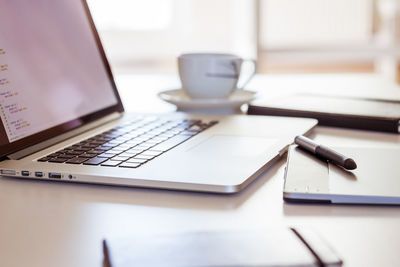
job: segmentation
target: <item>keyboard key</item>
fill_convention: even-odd
[[[148,155],[141,154],[137,155],[131,159],[143,159],[150,160],[154,158],[155,158],[155,156],[149,155]]]
[[[104,144],[116,146],[121,144],[127,141],[127,140],[114,139]]]
[[[57,163],[62,163],[68,160],[69,159],[63,158],[52,158],[48,160],[48,162]]]
[[[162,154],[163,152],[163,151],[147,150],[145,151],[140,155],[156,156],[158,156]]]
[[[93,144],[87,143],[81,146],[83,148],[87,148],[92,149],[98,147],[96,146],[100,146],[97,144]]]
[[[106,142],[104,141],[99,140],[96,140],[92,141],[88,144],[98,146],[103,144],[104,143]]]
[[[127,143],[123,143],[129,146],[133,147],[140,144],[141,142],[142,144],[142,141],[131,140],[129,141],[125,142]]]
[[[90,159],[83,163],[85,165],[98,165],[108,160],[106,159],[108,158],[102,158],[96,157],[91,159]]]
[[[103,153],[99,155],[96,157],[103,158],[111,158],[117,155],[117,153]]]
[[[105,138],[110,139],[110,140],[119,136],[119,134],[113,133],[109,132],[111,133],[106,133],[102,136]]]
[[[77,147],[76,147],[72,150],[74,151],[78,151],[85,152],[91,150],[91,148]]]
[[[86,154],[81,154],[80,157],[88,158],[92,158],[97,156],[97,154],[89,153],[84,153]]]
[[[157,134],[156,132],[150,131],[152,132],[148,132],[144,134],[137,138],[147,139],[147,140],[152,138],[156,136]]]
[[[103,145],[99,146],[93,149],[96,150],[100,150],[105,151],[109,150],[113,148],[113,146],[109,145]]]
[[[166,132],[165,132],[159,135],[158,137],[164,138],[168,138],[167,139],[172,137],[176,134],[170,133],[168,131]]]
[[[147,139],[146,144],[152,145],[153,146],[158,144],[162,142],[162,141],[151,139],[149,140],[148,141]]]
[[[117,156],[113,157],[109,160],[120,161],[124,161],[128,159],[130,157],[128,156],[124,157],[120,156]]]
[[[193,136],[197,134],[197,132],[190,131],[184,130],[186,131],[182,131],[179,135]]]
[[[169,139],[164,142],[152,147],[152,150],[161,151],[166,151],[176,146],[189,139],[191,137],[189,136],[181,135],[177,135]]]
[[[140,166],[142,164],[138,163],[129,163],[125,162],[121,164],[120,163],[119,167],[128,168],[136,168]]]
[[[101,162],[101,166],[106,166],[113,167],[117,166],[121,163],[123,162],[121,161],[108,160],[106,161],[102,163]]]
[[[73,164],[80,164],[86,161],[88,159],[86,158],[75,157],[75,158],[70,159],[67,161],[66,162],[66,163]]]
[[[132,157],[137,154],[140,154],[138,153],[132,153],[124,152],[120,154],[117,156],[128,158]]]
[[[142,164],[148,161],[147,159],[140,159],[132,158],[128,160],[127,159],[126,163],[138,163]]]
[[[56,157],[59,158],[70,159],[75,157],[75,155],[61,154],[60,154]]]
[[[126,150],[131,148],[132,146],[132,145],[124,143],[124,144],[118,146],[113,148],[115,150]]]
[[[143,151],[148,149],[154,146],[154,144],[148,144],[144,145],[140,145],[134,148],[138,149],[143,150]]]
[[[79,155],[85,152],[81,151],[76,151],[72,150],[74,151],[69,151],[64,154],[73,155]]]
[[[168,137],[162,137],[158,136],[154,138],[151,140],[159,143],[169,139]]]
[[[133,131],[128,134],[128,136],[132,138],[132,137],[136,137],[141,135],[145,133],[145,130],[141,129],[139,129],[134,131]]]
[[[135,147],[136,148],[130,149],[124,152],[125,153],[134,154],[138,154],[146,150],[147,149],[139,149]]]
[[[202,131],[203,129],[204,128],[200,125],[194,124],[196,125],[192,125],[189,129],[188,127],[187,131],[198,132]]]
[[[127,148],[117,146],[117,147],[112,148],[112,149],[107,151],[107,153],[120,153],[128,149],[129,149],[129,147],[125,147]]]
[[[108,142],[107,142],[103,144],[100,146],[98,147],[105,147],[103,148],[109,149],[111,146],[111,148],[117,146],[118,144],[109,143],[112,141]]]
[[[94,149],[87,152],[90,154],[101,154],[105,152],[104,150]]]
[[[64,154],[72,150],[69,150],[65,148],[62,150],[56,152],[59,154]],[[48,157],[50,156],[49,154]]]

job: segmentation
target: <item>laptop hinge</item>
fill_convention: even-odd
[[[78,135],[84,132],[119,118],[122,116],[122,113],[115,112],[102,118],[89,123],[75,129],[42,142],[31,146],[8,155],[7,156],[8,159],[17,160],[22,158],[58,143],[59,143],[67,139]]]

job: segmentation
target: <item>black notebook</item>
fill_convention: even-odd
[[[104,254],[103,267],[126,267],[135,266],[158,267],[211,267],[222,266],[226,267],[255,266],[263,267],[272,266],[301,266],[305,267],[320,266],[341,266],[342,262],[336,254],[319,235],[309,229],[293,229],[281,227],[282,228],[248,232],[241,231],[199,232],[150,236],[135,236],[130,238],[116,239],[107,239],[103,242]]]
[[[294,94],[283,98],[267,100],[263,99],[257,100],[250,104],[248,110],[248,114],[255,115],[261,115],[284,116],[297,117],[314,118],[318,120],[321,125],[379,131],[398,133],[400,132],[400,101],[398,100],[363,98],[309,94]]]

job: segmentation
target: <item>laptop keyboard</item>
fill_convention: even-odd
[[[40,162],[48,162],[64,164],[100,165],[102,166],[113,167],[136,168],[157,157],[201,132],[217,123],[217,121],[213,121],[205,123],[200,120],[166,120],[155,117],[138,117],[128,123],[114,128],[63,149],[39,159]]]

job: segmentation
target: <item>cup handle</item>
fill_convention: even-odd
[[[244,58],[243,63],[249,62],[253,64],[253,71],[250,75],[241,86],[238,86],[237,90],[243,90],[246,86],[251,80],[253,78],[257,71],[257,64],[256,60],[250,59],[245,59]],[[242,63],[242,67],[243,69],[243,65]]]

